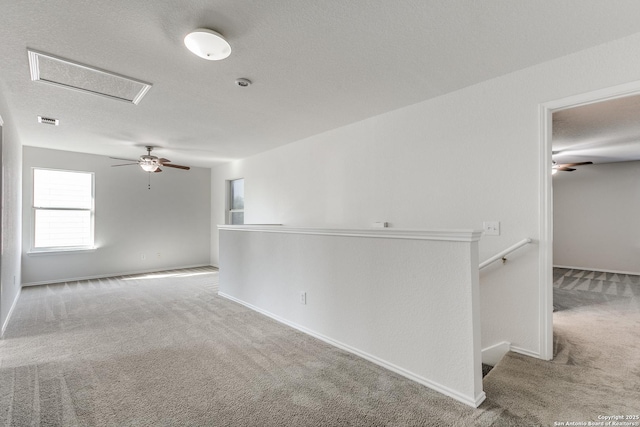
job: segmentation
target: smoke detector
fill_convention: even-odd
[[[236,85],[237,85],[241,87],[247,87],[251,85],[252,83],[249,79],[243,78],[239,78],[235,81]]]

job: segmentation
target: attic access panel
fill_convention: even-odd
[[[32,50],[28,50],[31,77],[32,81],[38,81],[66,88],[103,96],[113,99],[132,103],[137,105],[152,86],[151,84],[104,70]]]

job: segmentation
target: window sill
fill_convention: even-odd
[[[43,249],[31,250],[27,252],[27,256],[41,256],[46,255],[69,254],[73,254],[94,252],[98,249],[95,247],[88,247],[86,248],[57,248]]]

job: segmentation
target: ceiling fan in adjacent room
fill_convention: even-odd
[[[153,148],[152,146],[146,146],[147,154],[140,156],[139,160],[110,157],[111,159],[128,161],[129,163],[113,165],[111,166],[114,167],[132,165],[139,165],[144,171],[157,173],[162,171],[161,167],[167,167],[185,170],[190,170],[190,167],[171,163],[172,162],[168,159],[150,155]]]
[[[553,160],[552,163],[552,174],[554,174],[558,171],[566,171],[570,172],[576,170],[575,167],[583,165],[592,164],[594,163],[590,161],[586,162],[570,163],[560,164]]]

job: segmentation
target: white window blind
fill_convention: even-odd
[[[34,222],[34,237],[33,246],[36,250],[61,248],[65,249],[76,248],[88,248],[93,247],[93,173],[44,169],[34,168],[34,187],[33,200]]]

